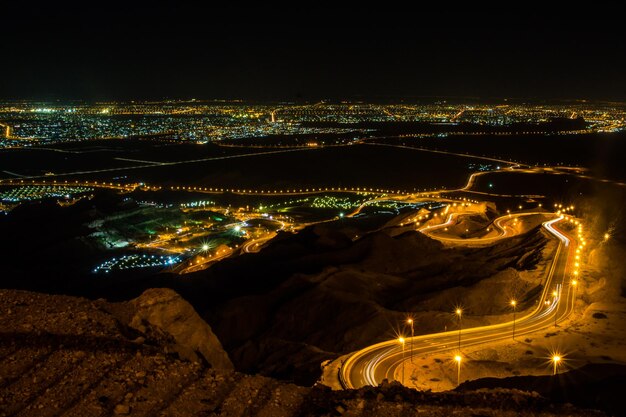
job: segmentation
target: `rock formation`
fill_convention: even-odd
[[[136,309],[129,326],[152,339],[166,341],[168,347],[174,350],[183,359],[194,361],[204,360],[213,368],[228,370],[232,370],[233,366],[226,352],[208,324],[200,318],[192,306],[173,290],[160,288],[146,290],[141,296],[128,302]]]

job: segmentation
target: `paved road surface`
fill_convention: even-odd
[[[449,351],[451,355],[458,352],[458,330],[449,332],[418,336],[406,339],[404,352],[398,340],[389,341],[370,346],[351,355],[344,363],[339,372],[340,381],[344,388],[356,388],[368,385],[378,385],[385,378],[393,380],[404,358],[408,359],[411,343],[413,354],[418,355]],[[536,309],[529,314],[519,317],[516,321],[516,337],[544,329],[549,329],[555,327],[555,320],[562,321],[573,311],[575,288],[569,284],[566,273],[569,260],[573,257],[575,245],[570,244],[571,238],[555,227],[564,217],[559,217],[543,223],[543,227],[553,236],[560,241],[547,275],[543,292]],[[512,337],[512,322],[462,330],[462,347],[476,345],[506,339]],[[556,287],[557,297],[552,295]]]

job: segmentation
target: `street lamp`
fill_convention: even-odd
[[[462,310],[461,308],[457,308],[455,311],[455,313],[458,317],[458,323],[459,327],[458,334],[458,343],[459,353],[461,350],[461,337],[462,323],[461,318],[462,320]]]
[[[457,364],[457,386],[460,385],[460,374],[462,357],[461,356],[457,354],[454,358]]]
[[[517,304],[516,300],[511,300],[511,302],[510,303],[513,309],[513,328],[512,337],[514,340],[515,336],[515,329],[516,311],[516,304]]]
[[[404,386],[404,360],[405,344],[405,340],[403,337],[399,337],[398,340],[401,343],[402,347],[402,367],[401,382]]]
[[[410,319],[407,319],[407,323],[410,325],[411,329],[411,335],[410,348],[410,352],[411,362],[413,362],[413,356],[412,352],[413,348],[414,328],[414,322],[412,318],[408,318]]]
[[[553,375],[556,375],[558,365],[562,358],[557,354],[558,355],[553,355],[552,359],[553,365]]]
[[[555,305],[554,309],[555,313],[555,327],[558,327],[557,322],[558,305]],[[554,303],[556,304],[558,301],[557,297],[558,293],[555,289],[552,294],[554,298]]]

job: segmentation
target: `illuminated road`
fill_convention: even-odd
[[[256,253],[260,251],[264,244],[275,237],[277,233],[275,232],[270,232],[257,239],[251,239],[243,244],[241,248],[241,253]]]
[[[339,378],[343,388],[356,388],[368,385],[377,386],[383,379],[396,380],[396,372],[403,362],[403,358],[409,359],[409,344],[412,344],[413,355],[422,355],[448,351],[458,353],[458,330],[446,332],[406,338],[404,353],[401,345],[395,340],[375,344],[352,354],[343,364],[339,372]],[[517,319],[515,325],[516,337],[541,330],[545,330],[555,326],[555,320],[560,321],[566,318],[573,309],[575,288],[567,280],[567,270],[569,259],[573,255],[574,245],[570,245],[570,238],[554,226],[564,218],[559,217],[543,223],[543,227],[560,242],[547,274],[545,285],[537,306],[532,312]],[[466,329],[462,329],[462,347],[465,347],[512,338],[512,322]],[[556,290],[556,298],[551,294]]]
[[[181,267],[177,268],[173,271],[179,274],[185,274],[195,272],[206,269],[210,265],[232,255],[235,252],[230,248],[226,249],[222,249],[214,255],[209,255],[205,256],[198,260],[198,258],[195,262],[181,264]]]
[[[433,238],[441,241],[464,245],[481,245],[490,244],[500,239],[514,236],[518,233],[509,223],[521,217],[540,215],[546,215],[546,212],[528,212],[505,215],[496,219],[492,222],[496,234],[482,237],[468,238],[456,238],[440,235],[435,233],[442,228],[449,227],[455,224],[454,220],[460,216],[471,215],[476,213],[453,213],[449,215],[446,222],[438,225],[430,226],[423,226],[417,230]]]
[[[78,186],[98,188],[104,188],[122,191],[133,191],[139,187],[140,183],[129,184],[125,184],[109,182],[87,181],[70,181],[58,182],[55,180],[45,181],[47,180],[37,180],[23,179],[19,180],[9,179],[0,179],[0,186],[43,186],[66,187]]]

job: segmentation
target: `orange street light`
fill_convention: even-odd
[[[460,383],[460,373],[462,357],[461,356],[457,354],[454,358],[457,364],[457,387]]]
[[[512,337],[514,340],[515,336],[515,329],[516,311],[516,304],[517,304],[516,300],[511,300],[510,303],[513,308],[513,326]]]
[[[462,321],[462,309],[460,308],[456,308],[455,313],[458,317],[458,323],[459,327],[458,334],[458,343],[459,353],[461,350],[461,341]]]
[[[553,375],[556,375],[558,365],[562,359],[558,354],[552,356],[553,368]]]
[[[410,354],[411,362],[413,362],[413,357],[412,353],[413,347],[414,329],[414,322],[412,318],[408,318],[410,319],[407,319],[407,323],[410,325],[411,329],[410,351]]]

